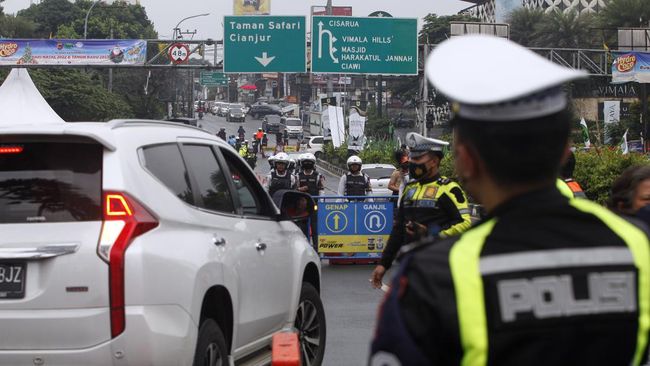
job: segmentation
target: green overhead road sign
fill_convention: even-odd
[[[312,21],[312,48],[311,57],[312,73],[371,74],[404,75],[416,75],[418,71],[417,19],[343,17],[321,16],[313,16]]]
[[[200,76],[200,84],[207,86],[227,86],[229,82],[229,77],[223,73],[206,71],[201,71]]]
[[[226,16],[224,20],[224,72],[231,73],[293,72],[298,73],[306,72],[306,21],[304,16]]]

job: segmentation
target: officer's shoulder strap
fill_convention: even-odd
[[[441,185],[447,185],[453,183],[455,183],[452,179],[442,176],[437,179],[437,183]]]

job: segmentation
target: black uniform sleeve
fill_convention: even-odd
[[[389,239],[386,246],[383,251],[380,264],[388,270],[391,266],[397,254],[404,243],[406,238],[404,216],[402,207],[404,205],[400,205]]]

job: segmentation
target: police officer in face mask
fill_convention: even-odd
[[[443,157],[443,148],[447,146],[447,142],[422,136],[416,133],[408,133],[406,139],[410,151],[409,174],[410,183],[406,185],[401,196],[399,208],[389,240],[382,254],[381,262],[372,273],[371,280],[373,287],[378,288],[382,287],[382,279],[385,273],[391,266],[398,252],[403,245],[431,236],[439,238],[460,234],[471,226],[470,212],[466,195],[457,183],[439,174],[440,163]]]
[[[266,187],[271,197],[279,190],[296,189],[297,185],[297,181],[296,177],[288,172],[288,167],[290,160],[289,156],[285,153],[281,152],[274,156],[274,168],[266,178]]]
[[[437,46],[427,61],[426,74],[436,89],[453,101],[454,153],[456,171],[468,192],[483,205],[488,215],[480,224],[458,236],[435,242],[424,241],[403,255],[390,291],[382,304],[369,365],[415,365],[530,366],[561,365],[584,366],[640,365],[647,356],[648,335],[650,328],[650,241],[644,231],[601,206],[587,200],[565,197],[556,187],[557,171],[568,154],[571,116],[562,84],[587,74],[557,65],[518,45],[502,38],[466,35],[448,40]]]

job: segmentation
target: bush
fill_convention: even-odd
[[[587,152],[576,152],[576,168],[574,174],[574,179],[580,183],[588,198],[603,205],[609,196],[611,187],[615,179],[627,168],[633,165],[641,165],[650,163],[644,155],[633,153],[624,155],[617,149],[593,149]]]

